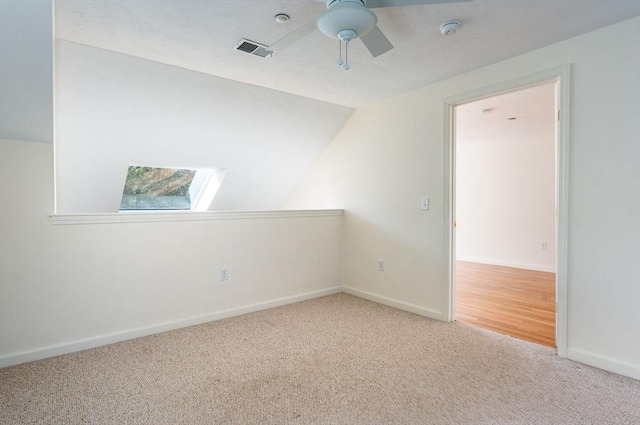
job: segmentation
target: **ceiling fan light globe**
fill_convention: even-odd
[[[341,3],[333,6],[321,14],[316,21],[318,29],[327,36],[333,38],[339,38],[338,34],[345,30],[352,30],[356,35],[354,38],[362,37],[374,28],[377,23],[377,18],[375,14],[365,7],[354,3]]]

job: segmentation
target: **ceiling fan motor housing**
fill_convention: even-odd
[[[363,36],[376,26],[377,22],[377,18],[375,14],[364,6],[362,0],[333,0],[330,6],[328,1],[327,4],[329,8],[318,17],[317,22],[317,26],[320,31],[329,37],[339,39],[339,34],[345,30],[350,30],[356,33],[355,39]]]
[[[361,4],[362,6],[366,6],[366,0],[314,0],[317,2],[324,2],[327,8],[328,9],[334,5],[340,3],[346,2],[353,3]]]

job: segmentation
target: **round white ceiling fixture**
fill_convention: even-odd
[[[455,34],[461,26],[461,22],[459,21],[449,21],[442,24],[441,24],[439,28],[442,34],[446,36]]]
[[[339,34],[345,30],[352,30],[356,35],[352,38],[359,38],[365,35],[376,26],[377,20],[375,13],[363,6],[361,0],[343,0],[336,1],[330,5],[328,10],[323,13],[317,20],[317,26],[320,31],[329,37],[339,39]]]
[[[278,13],[280,14],[275,15],[275,21],[280,24],[288,22],[290,19],[289,15],[282,13]]]

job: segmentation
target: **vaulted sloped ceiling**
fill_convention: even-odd
[[[0,5],[0,138],[52,143],[53,139],[53,81],[52,20],[53,8],[51,2],[19,1],[1,0]]]
[[[59,213],[118,212],[128,165],[139,165],[175,168],[227,169],[226,176],[210,208],[214,210],[277,210],[314,159],[333,138],[352,113],[350,108],[234,81],[122,54],[62,41],[56,43],[56,152]]]

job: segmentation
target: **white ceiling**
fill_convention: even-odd
[[[378,25],[396,47],[378,58],[371,57],[359,40],[353,42],[349,51],[351,70],[344,71],[336,65],[338,42],[316,32],[270,58],[264,59],[231,49],[241,38],[271,44],[298,26],[314,18],[324,10],[324,4],[311,0],[196,0],[118,1],[56,0],[56,37],[62,39],[144,58],[226,78],[351,107],[358,107],[381,98],[407,91],[559,41],[640,15],[640,0],[477,0],[467,3],[442,4],[374,9],[379,19]],[[439,23],[453,19],[461,20],[464,27],[456,34],[445,38],[438,30]],[[279,11],[289,14],[292,20],[285,24],[276,24],[273,18]]]
[[[553,134],[555,119],[555,82],[549,82],[541,85],[515,91],[460,105],[455,108],[456,136],[456,143],[463,143],[492,142],[498,140],[516,139],[522,137],[522,135]]]

